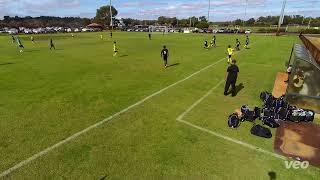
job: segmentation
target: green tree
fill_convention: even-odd
[[[254,18],[250,18],[250,19],[246,21],[246,25],[253,26],[255,23],[255,19]]]
[[[94,22],[98,23],[102,25],[105,25],[109,26],[111,21],[110,12],[110,7],[109,5],[107,6],[103,6],[98,9],[97,10],[96,15],[94,19]],[[111,6],[112,16],[113,19],[117,16],[118,12],[113,6]]]

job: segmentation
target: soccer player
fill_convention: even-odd
[[[234,49],[230,47],[232,46],[230,45],[229,45],[227,50],[228,54],[228,61],[226,61],[230,64],[231,63],[231,59],[233,54]]]
[[[102,41],[103,39],[103,35],[101,33],[100,38]]]
[[[148,34],[149,40],[153,39],[151,37],[151,33]]]
[[[55,46],[54,46],[52,38],[50,40],[50,50],[52,50],[52,47],[55,51]]]
[[[12,37],[12,43],[16,43],[14,42],[16,41],[14,36],[10,36]]]
[[[111,40],[113,38],[113,34],[111,30],[110,35]]]
[[[74,34],[73,33],[71,34],[72,38],[74,38]]]
[[[19,49],[20,49],[20,53],[22,53],[24,48],[24,47],[19,37],[17,37],[17,41]]]
[[[211,41],[211,47],[216,47],[216,37],[215,35]]]
[[[164,63],[164,67],[167,68],[168,67],[168,63],[169,51],[166,47],[167,46],[163,46],[163,48],[161,52],[161,56],[163,59]]]
[[[35,44],[34,37],[32,35],[31,38],[30,38],[33,44]]]
[[[113,53],[114,51],[113,57],[115,57],[117,55],[118,51],[117,44],[116,46],[116,41],[114,41],[113,48]]]
[[[240,51],[240,46],[241,44],[239,40],[237,38],[236,40],[236,50],[239,51]]]
[[[237,65],[236,64],[236,60],[232,60],[232,64],[229,66],[227,70],[226,81],[224,93],[225,97],[226,96],[228,95],[228,91],[230,87],[231,84],[232,90],[232,97],[236,96],[236,86],[235,86],[236,84],[239,71],[239,69]]]
[[[248,49],[249,47],[250,40],[248,35],[247,34],[246,39],[245,49]]]
[[[208,41],[206,39],[204,43],[204,48],[207,49],[208,49]]]

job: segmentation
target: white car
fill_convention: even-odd
[[[18,34],[18,30],[16,29],[12,29],[8,30],[8,32],[10,35],[14,34]]]
[[[245,34],[251,34],[252,31],[251,30],[247,30],[246,29]]]

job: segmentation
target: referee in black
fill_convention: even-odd
[[[163,48],[161,52],[161,56],[163,59],[164,63],[164,67],[167,68],[168,67],[168,63],[169,51],[166,47],[167,46],[163,46]]]
[[[239,69],[237,65],[236,64],[236,60],[234,59],[231,64],[228,68],[227,70],[226,81],[224,93],[225,97],[226,95],[227,97],[230,86],[232,87],[232,97],[236,96],[236,84],[239,71]]]

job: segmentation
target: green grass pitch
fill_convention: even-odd
[[[244,45],[245,35],[217,35],[217,47],[209,50],[203,49],[204,39],[210,40],[212,36],[200,34],[170,34],[166,35],[156,34],[149,41],[146,33],[116,33],[112,41],[106,32],[104,41],[100,39],[100,33],[90,33],[76,34],[73,39],[70,34],[40,35],[34,36],[36,43],[32,44],[29,36],[21,36],[25,49],[25,53],[19,53],[16,44],[12,44],[10,36],[0,36],[0,172],[3,172],[24,160],[92,125],[138,102],[154,93],[159,93],[107,122],[56,148],[17,169],[4,178],[17,179],[194,179],[269,179],[268,173],[274,172],[277,179],[315,179],[320,176],[320,170],[312,166],[305,170],[286,169],[284,161],[277,158],[225,140],[177,121],[177,117],[183,113],[193,104],[224,78],[227,65],[225,57],[227,45],[234,45],[236,37],[240,39]],[[237,108],[245,104],[260,105],[259,95],[261,91],[272,90],[276,72],[284,70],[285,61],[289,58],[292,45],[300,42],[297,37],[280,37],[251,35],[251,49],[241,51],[235,55],[240,69],[238,83],[243,83],[244,87],[235,98],[223,96],[223,83],[216,88],[184,117],[184,121],[269,151],[273,153],[273,139],[263,139],[250,135],[251,123],[245,123],[237,130],[232,130],[227,127],[227,116]],[[170,52],[169,63],[177,65],[164,69],[160,54],[163,45],[167,45]],[[113,58],[113,40],[117,40],[119,51],[118,56]],[[53,38],[57,50],[49,51],[49,37]],[[202,71],[172,86],[171,85],[202,69]],[[165,91],[159,91],[169,86]]]

